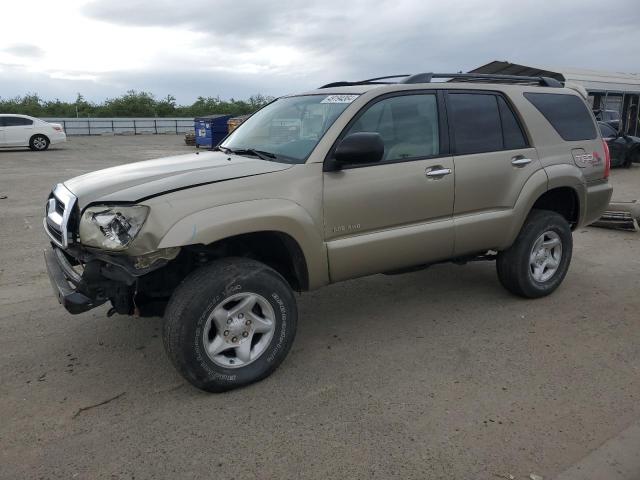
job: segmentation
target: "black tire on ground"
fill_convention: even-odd
[[[36,151],[43,151],[48,149],[50,142],[48,138],[44,135],[40,134],[37,134],[32,136],[29,142],[29,149]]]
[[[294,340],[297,322],[297,308],[293,292],[284,278],[274,270],[259,262],[244,258],[229,258],[214,262],[197,270],[188,276],[173,293],[165,312],[163,334],[165,348],[172,363],[185,379],[197,388],[211,392],[222,392],[262,380],[271,374],[285,358]],[[225,300],[246,292],[259,296],[271,306],[275,320],[272,338],[259,356],[246,365],[233,368],[214,362],[207,352],[205,335],[219,335],[212,321],[206,323],[213,311],[222,305],[226,308]],[[253,342],[256,333],[249,340]]]
[[[548,295],[554,291],[562,282],[568,270],[572,254],[572,233],[569,225],[565,218],[555,212],[546,210],[532,210],[513,245],[508,249],[499,253],[496,264],[498,276],[502,285],[513,294],[527,298],[536,298]],[[535,242],[546,232],[555,232],[560,239],[562,252],[556,272],[544,282],[535,281],[530,263],[530,259]]]
[[[629,154],[625,159],[625,160],[622,166],[627,169],[631,168],[632,165],[634,161],[634,154]]]

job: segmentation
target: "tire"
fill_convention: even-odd
[[[625,163],[625,168],[631,168],[634,162],[635,163],[640,163],[640,148],[637,148],[628,154]]]
[[[32,136],[29,142],[29,149],[36,151],[44,151],[48,149],[50,142],[48,138],[44,135],[40,134],[37,134]]]
[[[174,292],[165,311],[163,334],[164,345],[169,358],[179,373],[195,387],[210,392],[223,392],[259,381],[270,375],[286,357],[295,337],[297,321],[297,308],[293,292],[284,278],[274,270],[260,262],[243,258],[230,258],[217,261],[201,268],[189,275]]]
[[[565,218],[553,211],[541,210],[532,210],[513,245],[508,249],[499,253],[496,264],[498,277],[502,285],[510,292],[516,295],[527,298],[537,298],[551,294],[562,282],[568,270],[572,254],[572,233],[569,225]],[[555,244],[559,246],[549,247]]]

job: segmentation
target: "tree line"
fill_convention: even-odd
[[[178,105],[175,98],[171,95],[158,99],[149,92],[130,90],[120,97],[110,98],[101,103],[89,102],[80,93],[74,102],[65,102],[58,99],[52,100],[45,100],[35,93],[8,99],[0,98],[0,113],[9,113],[22,114],[39,117],[194,117],[211,114],[243,115],[252,113],[274,99],[260,94],[252,96],[245,100],[237,100],[232,98],[228,100],[223,100],[218,97],[199,97],[192,105]]]

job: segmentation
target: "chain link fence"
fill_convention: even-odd
[[[193,118],[43,118],[46,122],[59,123],[62,127],[67,135],[106,135],[110,134],[117,135],[160,134],[182,134],[194,131],[194,122]]]

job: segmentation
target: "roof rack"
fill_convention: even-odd
[[[416,74],[406,74],[378,77],[354,82],[342,81],[327,84],[320,87],[320,89],[345,86],[387,84],[408,84],[431,83],[433,79],[444,79],[448,78],[452,81],[469,82],[486,82],[536,85],[548,87],[560,88],[563,86],[561,82],[551,77],[537,76],[502,75],[490,74],[467,73],[420,73]],[[384,80],[396,79],[402,79],[394,82]]]

